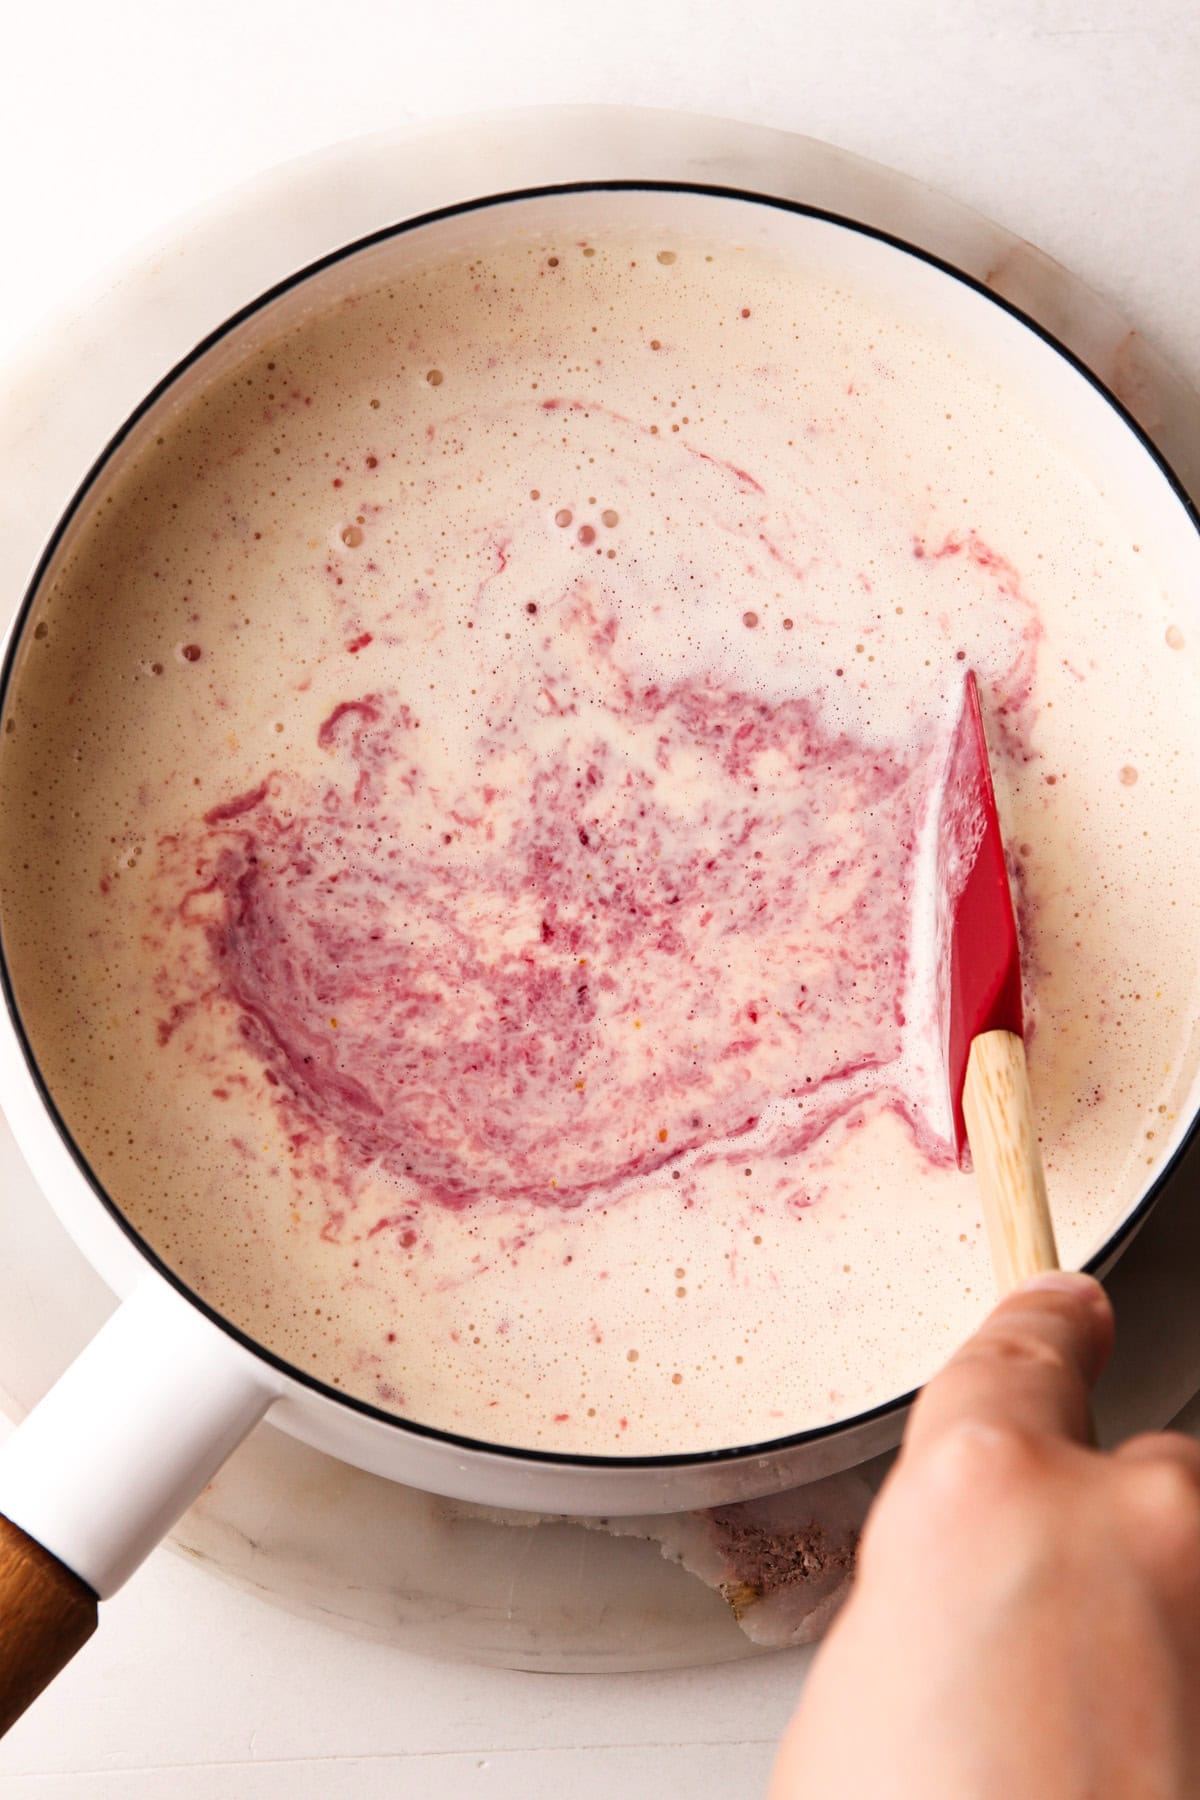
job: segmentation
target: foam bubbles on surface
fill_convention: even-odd
[[[1012,394],[871,294],[720,243],[589,233],[574,219],[483,256],[404,267],[243,354],[126,469],[50,577],[0,740],[0,903],[19,996],[43,1068],[95,1170],[181,1276],[282,1355],[390,1411],[479,1437],[573,1451],[647,1453],[768,1439],[872,1406],[924,1379],[986,1306],[991,1283],[972,1184],[951,1167],[934,1020],[931,811],[965,665],[979,671],[1037,1015],[1031,1062],[1059,1234],[1068,1259],[1086,1256],[1162,1156],[1194,1070],[1197,850],[1168,823],[1198,774],[1189,596],[1162,592],[1151,558],[1107,541],[1108,508]]]

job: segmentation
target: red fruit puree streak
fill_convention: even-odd
[[[618,623],[569,593],[539,626],[516,703],[500,723],[480,722],[472,771],[439,776],[429,731],[397,691],[382,686],[345,699],[321,723],[307,770],[278,770],[162,846],[158,910],[205,934],[205,980],[164,972],[164,1043],[195,1006],[232,1009],[244,1047],[261,1067],[295,1146],[330,1133],[353,1164],[409,1179],[414,1195],[456,1209],[481,1199],[570,1206],[671,1166],[732,1154],[773,1102],[804,1102],[772,1113],[772,1153],[799,1152],[856,1109],[885,1105],[900,1112],[931,1159],[947,1161],[950,1151],[897,1080],[910,956],[913,860],[943,742],[937,723],[884,751],[829,726],[818,702],[799,697],[777,704],[702,680],[639,685],[620,664]],[[1037,626],[1030,626],[996,694],[1010,739],[1030,689]],[[947,539],[946,554],[966,548],[1012,598],[1016,575],[985,547]],[[532,749],[521,724],[556,714]],[[580,685],[561,683],[564,645]]]

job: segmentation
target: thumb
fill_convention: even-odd
[[[1100,1283],[1085,1274],[1059,1272],[1037,1276],[1011,1292],[921,1394],[914,1408],[906,1437],[906,1448],[920,1447],[967,1420],[1086,1442],[1089,1436],[1089,1393],[1111,1353],[1114,1331],[1112,1307]]]

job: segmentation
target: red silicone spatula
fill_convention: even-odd
[[[944,1051],[960,1168],[967,1143],[978,1179],[998,1287],[1002,1293],[1030,1275],[1059,1266],[1026,1070],[1019,944],[974,672],[968,673],[940,802],[937,845],[938,989]]]

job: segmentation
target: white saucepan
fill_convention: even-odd
[[[183,1285],[121,1215],[121,1193],[105,1193],[73,1141],[31,1053],[5,966],[0,1024],[0,1100],[24,1154],[62,1221],[123,1302],[102,1331],[0,1451],[0,1724],[13,1719],[94,1627],[96,1602],[119,1587],[249,1431],[264,1417],[316,1447],[378,1474],[449,1496],[538,1511],[616,1515],[701,1507],[758,1496],[841,1470],[897,1442],[911,1395],[833,1425],[761,1444],[733,1444],[706,1454],[628,1457],[568,1456],[472,1441],[403,1420],[335,1391],[250,1340]],[[846,220],[750,194],[650,182],[575,187],[570,205],[587,230],[634,204],[669,225],[781,248],[792,258],[815,255],[855,279],[880,280],[995,371],[997,379],[1038,389],[1085,470],[1122,494],[1182,591],[1200,592],[1200,534],[1181,488],[1119,404],[1061,346],[979,285],[915,249]],[[483,249],[518,223],[533,226],[563,205],[562,191],[544,190],[471,202],[397,224],[298,273],[224,323],[165,377],[117,433],[63,513],[11,627],[0,678],[0,706],[18,677],[21,639],[41,588],[85,522],[96,493],[181,398],[238,345],[274,334],[302,308],[324,304],[370,273],[429,250]],[[1173,1153],[1093,1258],[1092,1267],[1107,1267],[1127,1244],[1166,1181],[1191,1127],[1184,1120]]]

